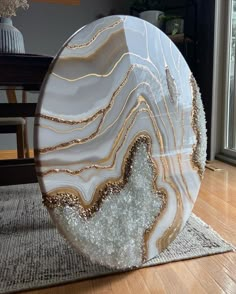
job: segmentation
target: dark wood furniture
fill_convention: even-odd
[[[53,58],[49,56],[32,55],[28,54],[0,54],[0,90],[19,89],[26,91],[39,91],[46,73]],[[29,158],[27,159],[20,159],[0,160],[0,185],[5,185],[29,183],[37,182],[37,180],[33,158]],[[36,103],[0,103],[0,117],[34,117],[35,115]]]
[[[7,117],[9,118],[0,118],[0,134],[6,134],[13,133],[16,135],[17,157],[18,158],[24,158],[28,156],[25,156],[26,151],[25,144],[25,140],[26,120],[27,119],[15,117],[17,118]],[[29,153],[28,151],[27,149],[27,153]]]
[[[15,133],[16,137],[17,155],[18,158],[29,158],[29,146],[28,141],[27,122],[27,118],[19,117],[0,117],[0,134],[2,134]],[[14,89],[7,89],[6,92],[8,103],[17,103],[17,99],[16,94]],[[26,91],[22,90],[22,102],[25,103],[27,102],[27,96]]]

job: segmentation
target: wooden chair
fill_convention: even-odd
[[[27,124],[27,120],[26,118],[16,117],[8,117],[4,118],[0,118],[0,134],[9,133],[15,133],[16,135],[17,149],[17,157],[20,158],[29,158],[29,147],[28,143]],[[9,103],[17,103],[17,99],[16,97],[15,90],[9,89],[10,90],[6,90],[7,98]],[[23,91],[22,94],[22,102],[25,103],[27,102],[27,96],[25,91]]]

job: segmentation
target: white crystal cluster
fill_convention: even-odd
[[[145,143],[137,147],[137,151],[134,156],[131,174],[127,183],[120,193],[109,195],[103,203],[99,211],[93,216],[87,220],[81,218],[77,209],[69,206],[54,209],[54,218],[68,240],[81,252],[89,256],[92,261],[111,267],[122,269],[141,265],[142,261],[144,245],[144,234],[146,230],[150,228],[158,216],[163,205],[163,197],[153,190],[153,167],[148,157],[147,148]]]
[[[199,137],[199,141],[196,147],[196,157],[200,166],[202,171],[205,171],[206,157],[207,142],[207,138],[206,131],[207,133],[206,126],[206,122],[204,109],[203,105],[199,88],[195,80],[194,79],[195,83],[196,90],[195,105],[195,110],[197,115],[196,126],[198,130]]]

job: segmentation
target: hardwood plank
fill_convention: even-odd
[[[158,293],[162,294],[167,292],[165,290],[166,288],[162,280],[156,271],[156,269],[155,267],[151,267],[149,268],[141,269],[140,272],[151,294],[155,294]]]
[[[235,224],[236,222],[236,208],[232,202],[233,201],[227,201],[223,199],[216,196],[215,193],[211,193],[210,197],[209,194],[209,192],[204,190],[202,190],[201,193],[201,200],[205,202],[209,205],[214,208],[225,216],[226,214],[228,219],[232,219]]]
[[[151,293],[148,288],[144,280],[142,275],[140,274],[138,270],[134,270],[136,271],[130,272],[128,273],[126,278],[127,280],[128,285],[131,292],[132,293],[140,293],[149,294]]]
[[[215,216],[226,225],[230,227],[235,228],[236,221],[236,217],[232,206],[232,210],[230,210],[230,212],[223,214],[223,210],[221,206],[217,207],[219,206],[213,207],[215,206],[211,205],[206,201],[201,198],[199,198],[197,204],[196,202],[196,207],[203,206],[208,210],[208,213],[210,213],[214,215]],[[203,193],[202,191],[202,193],[201,196]]]
[[[94,293],[107,294],[111,293],[112,289],[111,287],[110,278],[108,277],[102,277],[100,278],[99,278],[92,280],[93,292]]]
[[[209,206],[207,208],[205,205],[201,205],[199,201],[197,201],[193,211],[197,215],[204,221],[208,224],[225,239],[226,239],[226,241],[233,243],[235,246],[236,244],[236,235],[235,228],[230,227],[228,226],[218,218],[215,214],[210,211],[207,211],[207,210]]]
[[[230,275],[228,275],[224,269],[224,265],[223,267],[221,263],[220,265],[218,261],[214,256],[211,258],[202,258],[193,261],[193,266],[196,266],[196,262],[199,266],[202,266],[216,283],[227,293],[231,294],[235,294],[236,285],[234,280],[232,279]]]
[[[236,266],[235,268],[236,260],[236,254],[231,252],[227,254],[221,254],[215,255],[211,257],[211,260],[214,260],[216,264],[217,262],[218,267],[222,268],[227,275],[236,283]]]
[[[128,283],[126,278],[128,273],[124,273],[124,274],[115,275],[110,277],[111,289],[112,289],[111,293],[122,294],[126,294],[124,293],[130,294],[132,293],[128,285]]]
[[[219,196],[221,192],[221,197],[227,197],[229,193],[233,193],[234,197],[236,194],[236,188],[233,181],[235,179],[235,175],[234,174],[221,172],[219,173],[217,172],[207,171],[206,175],[203,181],[202,187],[210,192],[215,192]],[[214,175],[211,173],[215,173]]]
[[[0,150],[0,160],[5,159],[16,159],[17,157],[17,150]],[[33,158],[34,156],[34,150],[32,149],[29,150],[30,154],[30,158]]]
[[[199,260],[189,260],[191,261],[186,261],[184,262],[187,267],[189,270],[194,276],[198,281],[200,285],[204,288],[207,293],[215,293],[213,294],[222,293],[220,294],[225,293],[224,291],[211,275],[208,272],[205,267],[201,264],[200,264]]]
[[[181,279],[169,264],[158,267],[156,267],[156,272],[162,281],[165,286],[165,290],[167,294],[180,293],[188,293],[187,287],[185,282],[183,282],[182,277]]]
[[[54,287],[42,289],[32,291],[28,291],[25,293],[30,294],[50,294],[54,293],[59,294],[82,294],[94,294],[93,289],[93,287],[90,281],[81,281],[77,283],[72,283],[61,286]]]
[[[173,269],[181,280],[185,285],[188,293],[196,294],[201,293],[201,294],[208,293],[201,285],[199,282],[192,273],[192,272],[188,270],[187,265],[182,262],[177,262],[173,264],[171,264],[172,269]]]

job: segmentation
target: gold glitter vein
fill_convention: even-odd
[[[154,97],[154,95],[152,91],[151,92],[151,87],[148,83],[144,82],[140,82],[134,89],[132,89],[127,97],[125,102],[121,110],[121,112],[118,117],[114,120],[112,124],[99,134],[101,135],[115,124],[120,117],[126,106],[129,98],[133,93],[134,92],[142,85],[144,85],[150,88],[151,94],[152,92],[152,97]],[[39,124],[36,126],[52,130],[53,131],[59,133],[69,133],[78,130],[84,129],[88,125],[85,125],[82,127],[75,128],[70,130],[62,131],[56,129],[52,127],[45,125]],[[161,113],[160,111],[159,109],[159,113]],[[163,123],[164,125],[164,122]]]
[[[110,53],[119,52],[115,50],[117,50],[126,48],[121,46],[126,43],[125,38],[125,36],[124,27],[122,27],[111,33],[113,34],[108,35],[106,39],[103,40],[106,41],[100,44],[96,47],[94,47],[94,51],[88,51],[88,52],[87,56],[85,52],[82,53],[84,54],[79,54],[79,52],[76,52],[76,55],[61,55],[57,58],[59,63],[63,62],[66,66],[65,62],[71,61],[76,62],[80,62],[91,61],[98,57],[95,55],[102,55],[104,54],[104,50],[107,50],[107,45],[115,44],[116,43],[118,39],[119,45],[120,46],[114,46],[113,50],[112,51],[109,46],[109,54]]]
[[[43,124],[35,124],[35,126],[45,129],[52,131],[59,134],[67,134],[72,133],[76,131],[80,131],[84,129],[88,126],[88,124],[81,127],[77,127],[72,129],[61,130],[54,128],[54,127]]]
[[[102,109],[100,110],[92,116],[81,120],[72,120],[64,119],[49,115],[43,114],[37,114],[36,117],[39,117],[46,120],[52,121],[58,123],[70,125],[75,125],[84,123],[88,123],[93,121],[100,115],[102,115],[104,110]]]
[[[101,74],[93,73],[87,74],[83,76],[71,79],[67,78],[55,73],[56,72],[52,72],[52,76],[53,75],[62,80],[64,80],[72,83],[90,77],[94,77],[105,78],[110,76],[111,75],[122,60],[124,57],[130,55],[130,52],[129,52],[122,54],[122,55],[119,59],[115,64],[113,68],[107,73],[105,74]],[[136,55],[135,53],[134,55]]]
[[[104,32],[111,29],[116,27],[117,26],[121,23],[125,22],[125,21],[127,17],[123,18],[125,19],[121,19],[116,21],[110,25],[99,30],[97,32],[90,40],[85,43],[81,44],[77,44],[69,45],[66,46],[67,49],[71,49],[74,50],[79,49],[90,46],[99,36],[100,35]]]
[[[77,122],[78,123],[87,122],[94,119],[95,118],[102,112],[103,116],[96,131],[93,133],[88,137],[80,139],[74,139],[68,142],[66,142],[53,146],[42,148],[36,151],[36,155],[38,153],[42,154],[50,152],[57,150],[66,149],[78,144],[82,144],[92,139],[94,139],[100,130],[104,120],[107,113],[111,108],[114,103],[115,98],[116,98],[122,89],[128,81],[130,75],[134,68],[138,67],[141,65],[135,64],[129,68],[125,78],[115,91],[113,94],[109,104],[104,108],[100,110],[95,114],[92,116]],[[143,70],[146,69],[149,74],[155,79],[158,84],[160,84],[160,83],[154,75],[149,69],[144,66],[141,66]],[[45,118],[44,115],[40,114],[39,116]]]
[[[47,125],[41,123],[35,124],[35,126],[46,129],[48,129],[56,133],[63,134],[71,133],[75,131],[80,131],[84,129],[90,125],[90,124],[96,120],[96,118],[102,115],[102,113],[100,113],[95,119],[90,121],[86,124],[87,123],[83,123],[83,125],[79,127],[76,127],[72,129],[61,130],[57,129],[54,127]],[[75,121],[69,120],[65,123],[64,119],[63,121],[62,119],[61,123],[75,125],[79,124]],[[59,121],[60,119],[55,117],[49,116],[45,117],[45,119],[48,120],[54,121],[58,119]],[[44,119],[43,115],[39,116],[43,119]]]
[[[115,124],[119,119],[125,109],[129,98],[139,87],[143,85],[147,87],[150,90],[153,101],[155,100],[153,92],[149,83],[145,82],[141,82],[133,89],[132,89],[127,97],[125,102],[121,110],[119,115],[112,123],[112,124],[102,131],[100,134],[101,135],[103,134]],[[158,104],[155,103],[156,107],[158,111],[158,117],[161,121],[165,130],[166,135],[167,133],[167,129],[165,124],[163,120],[161,111],[158,105]],[[146,105],[148,103],[146,99],[142,96],[139,96],[138,99],[138,103],[140,106],[140,102],[145,101]],[[73,165],[78,164],[78,162],[68,163],[62,162],[64,163],[56,164],[59,165]],[[100,163],[109,160],[111,156],[109,154],[109,156],[103,159],[98,161]],[[42,164],[42,159],[39,163],[36,159],[37,166],[47,166],[44,164]],[[85,162],[79,162],[84,164],[86,163],[87,165],[92,164],[87,161]],[[112,148],[112,150],[115,149],[116,144],[116,142]],[[124,123],[125,125],[127,120],[127,118]],[[120,135],[119,133],[118,138]],[[153,116],[155,115],[153,114],[152,114]],[[117,143],[117,138],[116,141]]]
[[[79,121],[82,122],[89,121],[91,120],[96,116],[102,112],[103,116],[95,132],[93,132],[90,136],[80,139],[76,139],[53,146],[42,148],[36,151],[36,153],[40,153],[42,154],[50,152],[57,150],[65,149],[69,147],[71,147],[75,145],[84,143],[96,137],[96,136],[100,129],[105,118],[106,113],[110,110],[114,102],[115,97],[119,94],[121,90],[127,82],[130,74],[135,66],[131,66],[128,71],[126,75],[126,76],[122,82],[114,92],[111,99],[109,104],[105,108],[98,111],[95,115],[84,120]]]
[[[102,110],[104,109],[102,109],[97,112],[97,113],[90,117],[82,120],[68,120],[60,118],[54,116],[50,116],[45,114],[38,114],[35,116],[40,117],[46,120],[50,120],[57,123],[62,123],[72,125],[89,122],[90,121],[94,119],[99,115],[102,114]],[[160,82],[150,70],[150,69],[143,65],[142,64],[143,69],[147,70],[148,72],[155,80],[159,85],[161,88],[164,94],[162,86]],[[137,57],[149,63],[157,70],[159,75],[160,75],[158,70],[154,64],[149,60],[145,58],[143,58],[139,55],[129,52],[129,55],[132,55]],[[133,67],[138,67],[141,65],[135,64],[134,63]],[[67,78],[60,77],[63,79],[68,80]]]
[[[62,173],[66,173],[72,175],[78,176],[78,175],[86,170],[93,168],[98,169],[109,169],[113,168],[115,163],[118,151],[119,151],[124,143],[127,136],[128,132],[133,125],[134,125],[136,118],[139,113],[147,111],[146,109],[141,109],[135,113],[135,115],[126,131],[126,132],[121,142],[122,142],[115,152],[112,164],[111,165],[103,166],[97,164],[89,165],[91,166],[86,166],[78,170],[62,169],[51,169],[47,171],[39,173],[37,173],[38,176],[43,177],[47,176],[51,174]],[[124,126],[118,135],[114,144],[111,150],[112,150],[111,153],[113,153],[118,143],[121,140],[121,136],[123,132]],[[98,163],[106,162],[107,161],[111,158],[113,154],[109,154],[106,158],[103,159],[98,161]],[[139,103],[127,118],[126,120],[128,120],[133,113],[134,110],[138,107],[139,107]],[[125,126],[126,122],[124,125]]]
[[[146,61],[151,64],[154,65],[151,61],[137,54],[130,52],[125,52],[127,53],[123,53],[121,57],[119,59],[114,65],[113,67],[108,73],[104,74],[93,73],[87,74],[83,76],[75,78],[70,79],[63,76],[59,75],[54,72],[52,72],[52,76],[53,75],[62,80],[64,80],[72,83],[90,77],[98,77],[103,78],[108,77],[113,73],[117,66],[121,63],[122,59],[126,56],[133,56],[139,58],[144,61]]]
[[[135,116],[134,117],[127,129],[124,138],[122,139],[122,143],[117,150],[115,154],[115,157],[112,164],[107,166],[95,165],[86,166],[83,168],[79,170],[61,169],[51,169],[44,172],[38,173],[36,174],[39,176],[43,177],[47,176],[51,174],[62,173],[66,173],[72,175],[78,176],[82,172],[91,168],[100,169],[106,169],[113,168],[115,161],[116,157],[116,153],[119,151],[126,139],[128,132],[134,124],[135,121],[138,114],[142,112],[147,112],[151,118],[155,115],[149,106],[147,101],[143,96],[139,96],[138,99],[137,105],[130,111],[127,118],[126,118],[122,128],[119,132],[115,141],[111,149],[111,153],[106,157],[103,159],[98,161],[98,163],[102,163],[108,161],[112,156],[114,151],[120,140],[123,133],[123,131],[126,125],[133,113],[135,113]],[[135,112],[139,107],[142,103],[144,103],[148,109],[141,109],[136,112],[136,113]],[[159,142],[162,144],[161,148],[163,148],[163,142],[161,141]],[[80,162],[81,164],[85,164],[84,162]],[[153,120],[152,123],[154,123]]]

